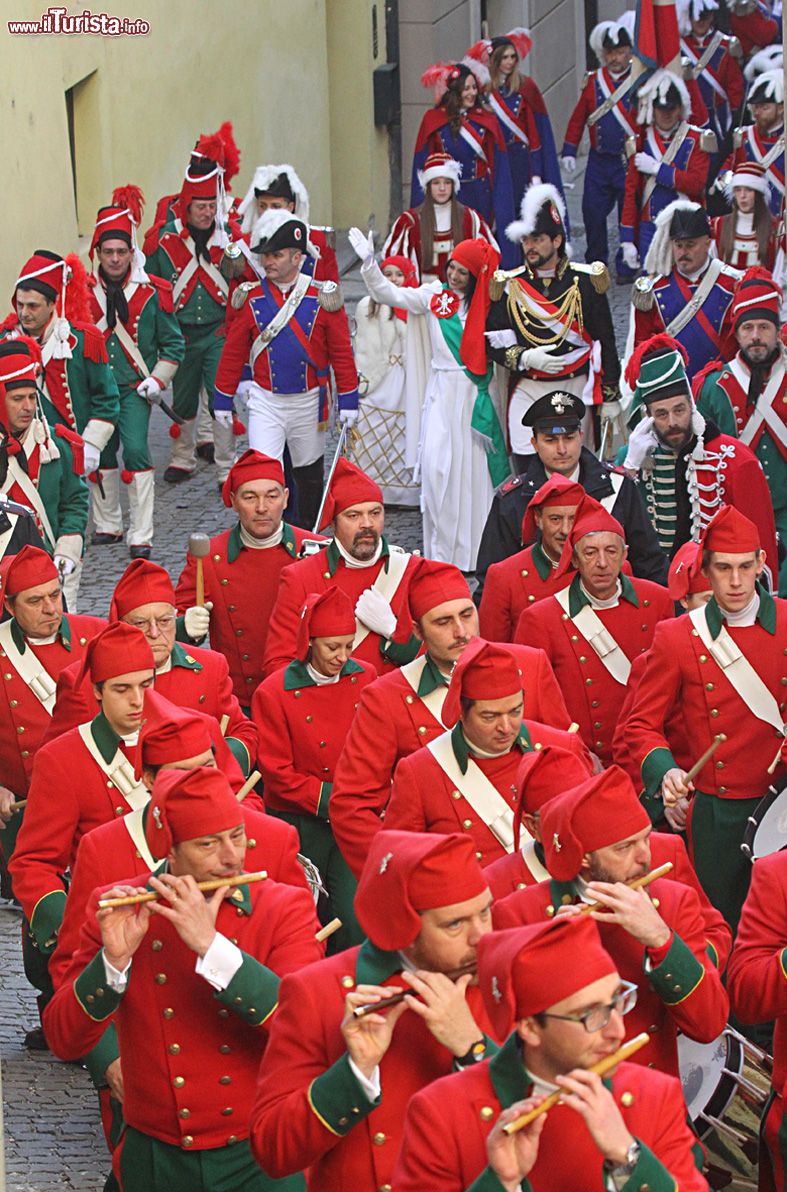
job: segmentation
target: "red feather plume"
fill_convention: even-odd
[[[428,67],[421,76],[421,84],[425,87],[433,87],[435,103],[439,103],[447,88],[448,75],[455,64],[448,62],[438,62]]]
[[[0,333],[7,331],[11,331],[19,325],[18,315],[14,309],[0,324]]]
[[[524,27],[516,27],[506,34],[507,38],[513,43],[519,57],[520,61],[527,57],[532,47],[533,43],[532,38],[528,29]]]
[[[760,280],[776,288],[776,283],[772,274],[768,269],[760,265],[755,265],[746,269],[738,285],[755,280]]]
[[[225,148],[223,139],[218,132],[210,135],[201,135],[196,146],[196,151],[217,164],[223,166],[224,162]]]
[[[68,254],[65,259],[70,271],[70,278],[66,286],[65,317],[71,323],[93,323],[90,311],[89,290],[86,271],[81,259],[75,254]]]
[[[465,57],[473,59],[480,62],[488,67],[490,54],[491,44],[490,39],[481,39],[468,49]]]
[[[238,174],[240,163],[240,151],[234,139],[233,126],[231,122],[227,121],[220,126],[218,133],[224,143],[224,165],[225,173],[224,177],[225,185]]]
[[[688,355],[682,344],[668,335],[661,333],[649,338],[638,345],[626,365],[624,377],[633,390],[639,375],[643,357],[652,352],[661,350],[666,351],[678,350],[683,358],[684,363],[688,363]]]
[[[30,337],[25,335],[14,336],[14,341],[25,345],[28,350],[30,356],[36,364],[42,365],[42,358],[40,346],[37,341]]]
[[[144,196],[141,188],[133,184],[128,184],[114,189],[112,195],[112,205],[123,208],[129,211],[136,224],[140,223],[145,202]]]

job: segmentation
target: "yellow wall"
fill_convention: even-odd
[[[372,128],[370,0],[113,0],[104,11],[150,22],[148,36],[11,36],[5,19],[38,19],[47,0],[8,0],[0,32],[0,142],[3,146],[3,235],[0,239],[0,314],[21,264],[36,246],[65,253],[85,249],[97,208],[109,201],[113,186],[134,182],[141,186],[147,199],[144,227],[152,218],[158,197],[178,190],[189,153],[199,132],[214,132],[223,120],[232,119],[241,154],[241,168],[232,188],[242,196],[258,163],[291,162],[309,189],[313,222],[343,224],[374,211],[386,222],[388,177],[386,137]],[[65,94],[73,86],[79,209],[74,204]],[[378,7],[384,55],[384,0],[375,0]],[[85,4],[69,0],[69,14],[84,12]],[[325,98],[329,95],[337,107],[333,117]],[[334,26],[328,38],[326,6]],[[329,91],[329,43],[332,48]]]

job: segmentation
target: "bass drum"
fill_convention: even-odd
[[[715,1041],[704,1045],[679,1035],[678,1052],[680,1076],[688,1113],[695,1131],[706,1150],[705,1175],[711,1188],[720,1189],[734,1185],[736,1189],[758,1189],[759,1132],[760,1116],[769,1094],[773,1059],[729,1026]]]
[[[770,855],[787,847],[787,774],[777,784],[772,785],[747,821],[740,850],[753,862],[762,857]]]

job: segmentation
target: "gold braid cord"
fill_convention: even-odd
[[[554,317],[562,326],[562,330],[554,334],[550,333],[540,319],[534,318],[519,299],[519,295],[525,289],[517,278],[509,280],[508,312],[520,335],[525,342],[534,346],[544,347],[561,344],[570,330],[575,319],[581,333],[583,326],[582,298],[576,277],[567,292],[560,299],[550,299],[556,310]]]

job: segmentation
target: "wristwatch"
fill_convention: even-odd
[[[454,1057],[454,1066],[459,1069],[471,1066],[484,1060],[486,1056],[487,1046],[486,1041],[482,1038],[473,1044],[466,1054],[460,1057]]]
[[[608,1160],[604,1160],[604,1172],[611,1180],[617,1192],[621,1192],[621,1190],[633,1173],[639,1159],[641,1151],[641,1144],[635,1138],[627,1150],[625,1161],[620,1164],[614,1164]]]

